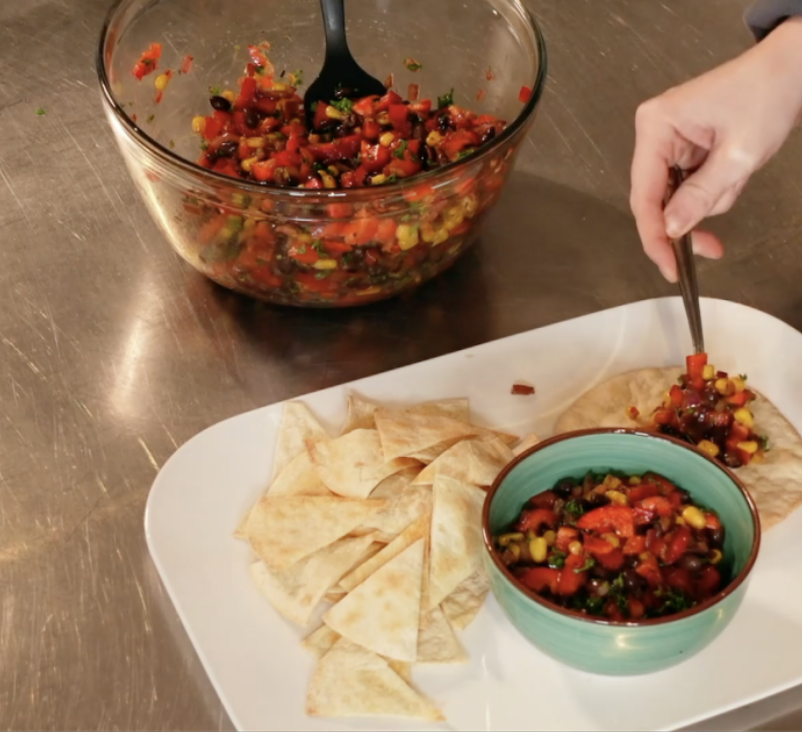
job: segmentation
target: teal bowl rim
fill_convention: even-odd
[[[596,428],[565,433],[548,438],[525,451],[510,462],[499,474],[487,493],[482,511],[482,531],[485,550],[506,581],[512,588],[548,610],[583,622],[597,625],[619,627],[649,627],[679,621],[701,613],[716,605],[737,590],[750,574],[756,560],[761,542],[761,528],[759,516],[755,503],[743,483],[731,470],[700,450],[674,437],[642,430],[622,428]],[[600,434],[616,434],[629,435],[669,443],[706,459],[729,478],[739,490],[748,507],[753,521],[754,539],[749,557],[743,568],[729,584],[714,596],[694,607],[669,616],[639,621],[617,621],[585,615],[577,611],[564,608],[542,597],[520,584],[502,562],[493,548],[493,538],[489,529],[489,519],[490,507],[497,492],[510,472],[521,463],[534,454],[555,444],[571,439]]]

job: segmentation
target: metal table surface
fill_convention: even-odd
[[[108,0],[0,0],[0,729],[230,729],[230,724],[160,584],[146,548],[142,525],[146,496],[156,472],[176,448],[205,427],[245,410],[603,308],[674,292],[641,253],[626,203],[636,103],[735,54],[751,42],[740,18],[747,0],[559,0],[528,0],[545,28],[550,54],[550,79],[540,115],[520,157],[518,172],[479,244],[452,271],[408,297],[362,309],[339,312],[295,311],[256,304],[211,286],[172,253],[138,199],[100,111],[94,64],[95,42]],[[731,248],[725,261],[700,265],[702,294],[747,302],[801,329],[802,140],[798,137],[754,180],[735,212],[715,224]],[[706,724],[706,728],[801,728],[802,692],[795,690]]]

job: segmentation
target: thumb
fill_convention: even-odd
[[[714,210],[719,201],[728,191],[742,187],[754,168],[749,159],[731,148],[727,149],[722,147],[712,151],[703,165],[685,180],[665,207],[664,216],[667,236],[672,239],[678,238],[694,228]]]

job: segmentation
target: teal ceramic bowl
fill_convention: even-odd
[[[740,607],[760,545],[760,526],[757,511],[749,494],[734,474],[698,450],[672,438],[623,429],[598,429],[565,434],[545,441],[519,456],[500,474],[485,500],[483,518],[485,561],[492,591],[510,621],[526,639],[549,656],[579,670],[606,675],[639,675],[665,669],[698,653],[724,630]],[[722,565],[731,568],[733,579],[718,595],[695,607],[668,617],[632,622],[617,622],[593,618],[560,607],[521,586],[513,577],[492,548],[492,537],[504,531],[519,513],[524,503],[533,495],[552,488],[562,477],[582,478],[589,471],[617,470],[636,475],[649,471],[660,473],[691,493],[694,500],[717,511],[725,529]]]

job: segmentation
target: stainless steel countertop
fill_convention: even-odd
[[[167,598],[146,550],[142,524],[146,496],[156,472],[177,447],[204,428],[245,410],[632,300],[675,293],[642,255],[627,208],[633,113],[639,101],[736,53],[751,42],[740,20],[746,0],[550,0],[529,0],[545,29],[550,55],[550,79],[540,114],[520,159],[518,172],[479,245],[445,276],[404,299],[346,312],[293,311],[255,304],[214,287],[173,255],[137,197],[101,113],[94,66],[95,42],[108,0],[0,0],[0,729],[230,729],[230,724]],[[700,266],[701,294],[739,300],[802,328],[802,240],[802,140],[796,135],[780,158],[757,176],[735,212],[716,224],[731,249],[725,261]],[[705,725],[711,728],[746,728],[802,707],[802,692],[794,691]],[[802,716],[790,716],[771,728],[801,728]]]

